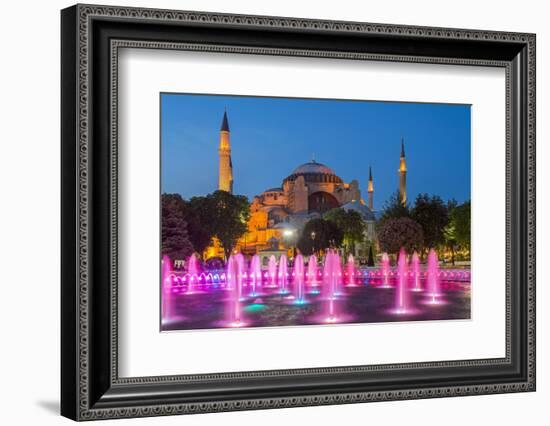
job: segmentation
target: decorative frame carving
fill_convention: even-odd
[[[531,34],[301,19],[133,8],[78,5],[62,11],[62,75],[63,215],[69,222],[63,221],[62,242],[63,273],[62,282],[62,414],[80,420],[300,406],[528,391],[535,390],[535,36]],[[270,371],[198,375],[127,378],[118,378],[117,357],[118,328],[117,323],[117,123],[118,49],[122,47],[186,50],[282,56],[303,56],[342,59],[490,66],[506,68],[506,234],[506,358],[494,359]],[[440,370],[442,375],[451,368],[516,367],[517,379],[473,382],[467,385],[399,386],[389,389],[355,389],[350,385],[337,392],[274,392],[268,396],[252,397],[224,396],[170,399],[163,395],[162,387],[196,384],[216,386],[225,380],[237,379],[254,381],[314,377],[322,381],[330,381],[331,376],[353,375],[392,371],[397,374],[411,370]],[[401,40],[434,46],[438,43],[480,47],[479,57],[450,57],[423,54],[409,55],[392,53],[306,48],[187,42],[165,38],[157,41],[138,39],[116,27],[126,23],[139,23],[145,30],[177,25],[181,27],[287,32],[295,37],[309,33],[358,37],[370,36],[377,40]],[[94,250],[98,250],[98,239],[109,256],[108,288],[96,297],[96,277]],[[93,130],[100,117],[106,117],[109,146],[97,148],[92,142],[101,133]],[[104,154],[109,156],[108,182],[98,181],[93,168]],[[109,231],[108,241],[93,234],[96,214],[100,209]],[[98,29],[93,28],[96,22],[106,24],[113,33],[123,33],[125,37],[108,37],[108,46],[102,47]],[[109,98],[108,115],[95,113],[95,102],[100,96]],[[107,199],[100,200],[96,187],[109,188]],[[503,47],[500,56],[483,53],[494,46]],[[110,347],[109,355],[93,346],[99,341]],[[513,264],[511,258],[520,254],[522,264]],[[108,63],[95,55],[102,48]],[[91,305],[108,304],[101,313]],[[138,387],[141,394],[149,392],[150,398],[135,396]],[[105,330],[98,330],[98,321]],[[519,202],[519,213],[514,210]]]

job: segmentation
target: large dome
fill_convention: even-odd
[[[334,171],[327,166],[323,164],[314,161],[305,163],[297,167],[291,174],[297,175],[311,173],[334,175]]]
[[[342,179],[335,174],[333,170],[324,164],[318,163],[313,160],[313,161],[298,166],[282,183],[289,181],[292,182],[302,175],[306,182],[313,183],[336,183],[338,184],[343,183]]]

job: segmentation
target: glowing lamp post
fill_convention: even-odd
[[[292,256],[294,259],[295,255],[294,239],[295,231],[292,229],[286,229],[283,231],[283,235],[284,239],[287,241],[287,247],[292,246]]]
[[[312,240],[312,244],[313,254],[316,254],[315,245],[315,239],[316,235],[315,231],[312,231],[310,235]]]

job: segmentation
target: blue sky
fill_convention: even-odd
[[[453,198],[460,202],[470,199],[470,105],[460,105],[357,101],[176,94],[162,93],[161,98],[161,187],[163,193],[179,193],[185,198],[209,193],[217,189],[219,130],[224,110],[227,110],[230,128],[234,179],[234,192],[250,198],[268,188],[280,186],[283,180],[299,165],[313,159],[330,167],[345,181],[358,179],[363,198],[367,198],[368,167],[372,166],[375,190],[374,197],[375,210],[382,209],[385,200],[398,188],[398,169],[401,137],[404,137],[408,172],[407,177],[407,194],[411,202],[419,192],[439,195],[445,200]]]

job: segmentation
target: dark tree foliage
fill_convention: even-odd
[[[451,216],[456,228],[456,234],[457,242],[460,246],[465,248],[470,249],[471,231],[471,205],[470,201],[468,201],[456,207],[452,212]]]
[[[305,255],[309,255],[315,252],[329,248],[334,248],[339,247],[342,245],[344,233],[335,223],[319,218],[308,221],[305,226],[297,243],[298,249]],[[313,232],[315,236],[313,239],[312,234]]]
[[[423,245],[423,234],[422,227],[412,219],[405,217],[400,218],[390,218],[385,221],[378,231],[378,238],[381,250],[390,253],[397,254],[402,247],[410,253],[415,250],[419,250]]]
[[[450,212],[455,208],[458,206],[458,202],[453,198],[452,198],[447,201],[447,211]]]
[[[223,247],[226,258],[229,256],[238,239],[247,232],[247,225],[250,215],[248,199],[244,196],[238,195],[234,195],[228,192],[218,190],[204,197],[194,197],[189,202],[200,219],[200,222],[209,235],[218,238]]]
[[[190,239],[192,242],[196,252],[201,253],[209,246],[212,240],[212,234],[209,223],[207,221],[208,217],[202,217],[193,204],[192,199],[191,200],[184,202],[184,216],[188,225],[188,231]]]
[[[363,241],[365,237],[364,233],[365,229],[365,224],[360,214],[352,209],[347,211],[341,208],[336,208],[328,211],[323,217],[326,220],[334,223],[343,231],[343,241],[348,253],[353,251],[356,243],[359,243]]]
[[[170,200],[181,213],[183,218],[187,224],[187,229],[188,237],[192,244],[195,252],[202,253],[211,242],[212,234],[209,228],[209,224],[205,220],[206,218],[200,216],[192,201],[186,201],[178,194],[162,194],[162,200]],[[203,197],[196,197],[202,199]]]
[[[430,197],[428,194],[419,194],[416,199],[414,207],[411,211],[411,218],[421,225],[423,231],[424,247],[426,249],[434,248],[445,243],[445,239],[444,230],[449,221],[448,211],[447,207],[440,197],[435,195]],[[452,205],[452,200],[449,204]]]
[[[444,231],[446,245],[451,250],[451,261],[454,266],[455,263],[455,252],[457,248],[462,248],[470,251],[470,233],[471,209],[470,200],[460,205],[454,205],[449,213],[449,222]]]
[[[390,197],[384,204],[382,214],[377,223],[377,227],[381,228],[386,220],[399,218],[406,217],[410,217],[410,209],[408,204],[402,205],[400,198],[399,191],[395,191]]]
[[[161,247],[162,255],[167,255],[171,260],[180,259],[184,259],[192,254],[194,250],[192,245],[188,237],[187,228],[187,224],[184,218],[181,210],[181,206],[177,197],[167,196],[162,197],[161,239],[162,237]]]

